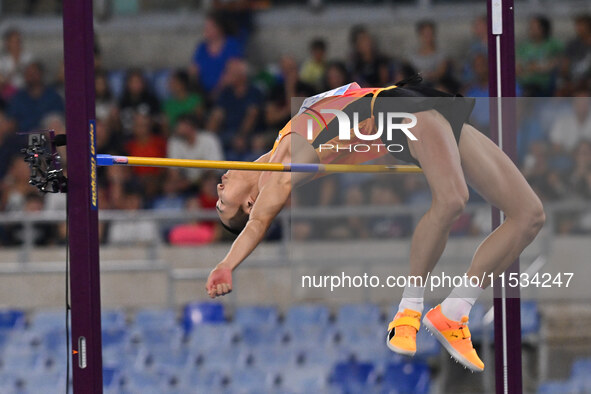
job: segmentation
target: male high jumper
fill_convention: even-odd
[[[471,308],[484,289],[490,285],[490,274],[498,275],[504,272],[538,234],[545,220],[542,204],[517,168],[498,146],[467,122],[475,100],[452,95],[418,85],[403,87],[399,84],[386,88],[361,88],[355,82],[310,99],[279,133],[272,150],[259,158],[257,162],[282,163],[311,162],[332,163],[349,160],[340,154],[320,152],[319,145],[338,139],[338,122],[334,115],[323,115],[322,109],[338,109],[348,114],[359,113],[359,130],[366,135],[376,132],[376,114],[391,112],[410,112],[416,116],[417,124],[410,130],[416,139],[411,139],[401,131],[391,136],[405,149],[393,154],[396,158],[421,166],[433,197],[431,206],[417,225],[412,238],[410,254],[410,275],[424,280],[436,265],[445,247],[452,224],[461,214],[468,199],[468,184],[491,204],[504,212],[507,219],[478,246],[466,275],[485,279],[476,287],[466,285],[454,288],[446,299],[425,314],[423,322],[457,361],[473,371],[482,371],[485,367],[473,347],[467,323]],[[229,293],[232,289],[232,272],[262,241],[269,226],[289,199],[295,181],[294,174],[277,172],[227,171],[217,188],[219,197],[216,207],[223,225],[238,235],[227,255],[210,273],[206,288],[211,298]],[[423,309],[425,283],[413,281],[404,290],[398,311],[388,327],[387,346],[394,352],[411,356],[416,353],[416,338]],[[307,120],[312,116],[322,115],[323,122],[316,122],[310,139]],[[388,100],[391,97],[407,97],[402,101]]]

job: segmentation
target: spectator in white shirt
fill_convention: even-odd
[[[554,123],[549,136],[551,142],[556,146],[562,149],[566,152],[570,152],[583,140],[591,141],[591,101],[586,90],[582,90],[574,94],[574,96],[568,110],[561,115],[559,115]]]
[[[190,115],[183,115],[178,118],[174,133],[168,142],[167,152],[168,158],[202,160],[224,160],[224,157],[220,142],[217,136],[210,132],[199,130],[196,119]],[[205,169],[183,169],[182,173],[189,182],[193,184],[198,182],[200,177],[204,173]]]
[[[2,54],[0,57],[0,72],[12,86],[19,89],[24,86],[24,71],[27,65],[33,61],[33,55],[23,49],[22,42],[22,37],[20,31],[16,29],[9,29],[4,34],[4,46]]]

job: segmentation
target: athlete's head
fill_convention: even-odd
[[[229,170],[222,176],[221,181],[217,186],[218,200],[216,204],[216,209],[224,227],[234,234],[239,234],[245,226],[249,218],[250,212],[255,200],[256,192],[255,190],[257,177],[255,173],[250,172]]]

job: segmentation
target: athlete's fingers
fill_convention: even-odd
[[[228,293],[228,285],[225,283],[223,283],[222,286],[222,291],[223,291],[222,295],[226,295],[224,294]]]
[[[216,289],[217,291],[217,295],[223,295],[223,289],[222,284],[218,284]]]

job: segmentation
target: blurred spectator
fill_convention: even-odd
[[[489,98],[488,85],[489,79],[487,55],[482,54],[478,54],[473,57],[472,72],[472,77],[470,83],[466,85],[464,94],[467,97]],[[476,100],[471,116],[471,120],[476,124],[474,125],[480,128],[485,127],[487,128],[489,124],[489,103],[488,99]]]
[[[226,21],[220,16],[216,14],[209,14],[205,20],[203,32],[203,42],[198,45],[194,53],[190,70],[197,78],[201,86],[207,93],[211,93],[219,87],[218,85],[229,60],[243,57],[243,49],[241,44],[234,38],[227,35],[227,30]]]
[[[333,61],[328,64],[325,75],[324,80],[324,86],[323,90],[328,91],[350,83],[352,80],[350,75],[347,70],[346,65],[342,62],[337,61]]]
[[[517,152],[519,165],[522,165],[528,152],[528,149],[535,143],[540,142],[544,143],[547,139],[539,117],[539,112],[540,108],[537,105],[536,99],[526,98],[520,98],[515,101],[516,108],[518,129],[517,134]]]
[[[475,75],[475,71],[473,68],[475,65],[475,58],[478,56],[484,56],[487,62],[488,48],[488,32],[486,15],[481,15],[472,21],[472,30],[471,28],[472,35],[468,44],[463,62],[463,80],[468,81],[476,79]]]
[[[145,79],[143,72],[139,69],[131,69],[128,73],[126,79],[124,92],[119,103],[120,113],[120,117],[124,131],[130,133],[132,129],[134,115],[138,112],[153,116],[160,113],[160,104],[157,98],[150,90]]]
[[[7,226],[4,231],[4,244],[8,246],[22,245],[28,237],[32,237],[33,244],[36,246],[44,246],[52,244],[55,239],[55,226],[49,223],[36,223],[31,228],[31,233],[27,234],[26,226],[22,224]],[[35,192],[30,189],[24,198],[24,205],[22,211],[26,213],[39,213],[43,211],[44,203],[43,196]]]
[[[165,157],[167,151],[166,146],[166,141],[163,137],[153,134],[153,128],[152,121],[149,115],[141,113],[135,113],[133,120],[133,137],[125,146],[126,153],[131,156],[148,157]],[[148,177],[145,182],[149,183],[155,181],[154,176],[162,173],[162,169],[155,167],[133,167],[134,174],[141,177]]]
[[[407,236],[412,233],[412,215],[401,215],[394,217],[389,216],[382,218],[374,218],[370,220],[369,225],[372,238],[385,238],[402,237]],[[382,206],[386,208],[402,204],[402,199],[390,184],[382,182],[375,182],[370,189],[369,203],[373,206]]]
[[[29,181],[30,171],[28,166],[22,158],[18,156],[14,156],[10,162],[10,165],[7,172],[0,185],[1,195],[0,208],[5,211],[21,211],[24,209],[25,201],[25,197],[32,189],[28,182]]]
[[[111,223],[108,234],[109,244],[121,245],[146,244],[156,241],[159,237],[157,224],[150,220],[119,220]],[[143,207],[142,190],[134,187],[127,187],[124,192],[123,199],[124,204],[122,208],[131,211],[140,211]]]
[[[543,16],[538,16],[531,19],[529,23],[528,35],[528,39],[517,47],[516,55],[517,59],[517,78],[523,89],[526,96],[552,96],[555,82],[555,72],[557,68],[559,57],[563,49],[562,43],[552,36],[552,26],[550,20]]]
[[[182,194],[182,188],[183,182],[179,171],[175,169],[169,169],[163,179],[162,186],[162,194],[153,200],[152,208],[158,210],[182,210],[185,205],[185,199]]]
[[[364,26],[356,26],[351,29],[350,42],[352,49],[351,68],[354,80],[363,86],[374,87],[385,86],[391,82],[390,66],[389,59],[379,52],[374,39]]]
[[[580,90],[576,92],[571,100],[571,104],[568,109],[558,116],[549,134],[549,138],[552,143],[561,150],[565,152],[571,152],[583,139],[591,141],[591,99],[587,90]]]
[[[441,50],[437,48],[436,31],[436,27],[434,22],[429,20],[424,20],[417,23],[416,28],[419,44],[418,49],[409,55],[408,59],[417,72],[421,74],[426,81],[434,83],[443,77],[448,71],[448,62],[445,55]]]
[[[322,87],[322,82],[326,68],[326,56],[327,46],[325,41],[320,38],[316,38],[310,44],[310,56],[303,64],[300,71],[300,77],[301,81],[310,85],[319,91]]]
[[[219,14],[222,19],[229,21],[231,31],[245,48],[255,28],[255,18],[254,13],[255,9],[263,7],[268,7],[269,0],[213,0],[213,6],[217,14]]]
[[[18,89],[23,88],[25,84],[25,79],[24,75],[26,67],[33,61],[33,55],[23,49],[22,42],[22,36],[19,30],[12,28],[4,32],[4,46],[2,54],[0,57],[0,73],[6,80],[8,84]]]
[[[177,119],[180,115],[187,114],[191,114],[197,116],[202,112],[203,98],[198,94],[190,91],[189,74],[182,70],[177,70],[170,76],[169,83],[170,98],[164,103],[164,110],[168,123],[171,128],[175,127]]]
[[[591,199],[591,141],[582,141],[576,148],[573,155],[574,161],[574,166],[573,170],[570,174],[569,181],[571,188],[579,198],[587,199],[587,200]]]
[[[248,66],[244,60],[234,59],[227,64],[223,77],[223,84],[224,88],[220,93],[208,122],[207,129],[218,134],[225,149],[230,150],[235,148],[234,144],[237,139],[244,139],[250,136],[259,126],[260,112],[263,101],[262,93],[248,80]]]
[[[20,149],[26,144],[26,139],[16,135],[13,127],[13,123],[6,115],[3,111],[0,111],[0,181],[5,175],[11,162],[12,157],[18,154]]]
[[[95,95],[96,117],[98,119],[102,119],[111,127],[116,123],[117,111],[117,103],[111,91],[106,73],[100,70],[95,72]]]
[[[53,89],[45,85],[44,80],[44,70],[42,64],[34,61],[28,65],[25,70],[25,87],[17,92],[12,98],[9,104],[8,111],[10,115],[17,123],[18,130],[23,131],[30,131],[40,127],[40,123],[43,117],[50,113],[64,113],[64,104],[60,95]]]
[[[206,221],[188,224],[176,225],[170,232],[169,239],[172,245],[197,245],[210,243],[220,236],[220,232],[216,221]],[[200,191],[197,197],[188,201],[187,205],[187,209],[192,210],[208,210],[215,209],[216,203],[218,198],[217,193],[217,185],[219,182],[219,175],[214,171],[210,170],[203,174]]]
[[[561,82],[564,96],[568,96],[575,87],[583,85],[589,88],[591,80],[591,15],[586,14],[575,17],[574,21],[575,37],[569,41],[566,47],[562,62]]]
[[[58,69],[53,82],[51,83],[51,87],[58,93],[63,100],[65,100],[65,65],[63,61],[62,61]]]
[[[265,121],[268,128],[277,131],[284,127],[287,122],[291,119],[292,113],[292,98],[301,97],[309,97],[315,93],[314,88],[300,79],[298,73],[298,69],[296,61],[291,56],[283,56],[280,60],[280,67],[281,73],[276,84],[271,89],[265,109]]]
[[[171,158],[184,159],[213,160],[224,160],[223,152],[218,137],[212,133],[205,131],[200,131],[194,116],[186,115],[182,115],[177,118],[177,124],[173,135],[168,142],[167,156]],[[205,171],[204,169],[183,169],[182,172],[187,180],[191,183],[196,183]]]

